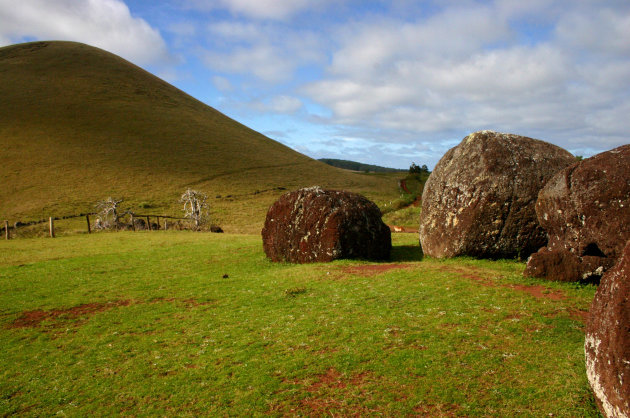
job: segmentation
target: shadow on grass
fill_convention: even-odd
[[[391,261],[399,262],[422,261],[424,255],[422,249],[420,245],[405,245],[401,246],[396,246],[392,247],[391,256]]]

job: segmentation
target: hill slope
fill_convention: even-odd
[[[52,215],[60,216],[92,210],[95,202],[108,196],[124,197],[129,207],[149,201],[155,213],[179,213],[178,197],[189,186],[211,195],[212,216],[233,231],[255,230],[261,226],[267,206],[282,192],[278,188],[290,189],[316,184],[326,187],[348,189],[362,193],[379,202],[390,199],[396,192],[395,181],[390,178],[349,173],[326,165],[296,152],[242,125],[138,67],[108,52],[80,43],[54,41],[21,44],[0,48],[0,143],[3,157],[0,166],[0,217],[12,220],[25,220]]]

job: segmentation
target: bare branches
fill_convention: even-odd
[[[106,200],[100,201],[95,205],[99,212],[98,211],[95,227],[98,229],[107,229],[114,228],[118,227],[119,221],[118,209],[118,205],[124,200],[122,199],[116,200],[109,196]]]
[[[184,203],[183,211],[185,217],[195,221],[195,229],[197,229],[207,221],[207,196],[203,193],[188,188],[182,195],[179,202]]]

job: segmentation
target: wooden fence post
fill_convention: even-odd
[[[10,238],[9,228],[9,224],[8,220],[6,220],[4,221],[5,229],[5,236],[6,240],[9,240]]]
[[[165,217],[164,226],[164,230],[167,230],[168,228],[168,221]]]
[[[146,217],[147,223],[147,227],[150,232],[152,230],[150,222],[150,217],[148,216]]]
[[[53,217],[49,217],[49,225],[50,237],[53,238],[55,237],[54,226],[54,222]]]
[[[157,228],[159,231],[160,227],[160,218],[161,217],[157,216]]]
[[[91,234],[91,230],[90,223],[89,214],[86,214],[87,228],[88,234]]]
[[[134,215],[132,214],[130,214],[131,223],[132,227],[132,229],[135,233],[136,229],[135,226],[135,222]]]

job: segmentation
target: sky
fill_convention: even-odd
[[[470,133],[487,129],[546,140],[585,158],[630,142],[630,1],[626,0],[333,0],[0,0],[0,46],[36,40],[69,40],[83,42],[112,52],[142,67],[234,119],[312,158],[337,158],[406,169],[412,162],[433,168],[443,154]]]

